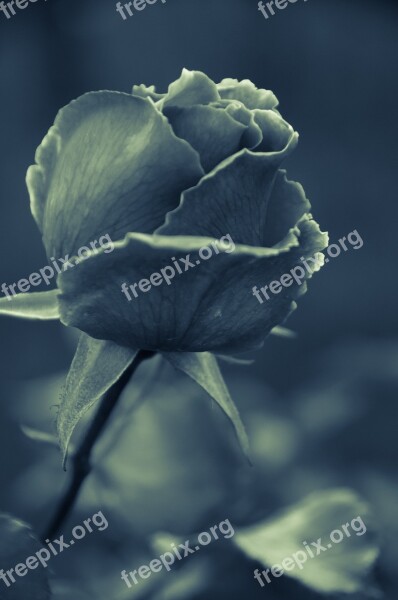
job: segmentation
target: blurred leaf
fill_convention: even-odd
[[[234,426],[239,442],[245,455],[249,458],[249,444],[246,432],[238,411],[230,395],[218,366],[216,358],[212,354],[207,352],[199,353],[190,353],[182,352],[180,353],[164,353],[165,358],[176,368],[182,371],[192,379],[208,393],[217,403],[229,418]]]
[[[220,354],[216,354],[218,360],[219,359],[230,364],[244,366],[249,366],[253,364],[255,360],[247,359],[242,359],[232,356]]]
[[[82,333],[66,382],[57,420],[57,427],[65,466],[69,442],[75,427],[85,412],[99,400],[112,386],[120,377],[132,362],[137,352],[108,341],[94,339]]]
[[[47,432],[38,430],[25,425],[21,425],[21,429],[25,436],[34,441],[45,443],[58,447],[58,441],[55,435],[53,435]]]
[[[210,579],[211,566],[209,560],[201,559],[203,560],[192,563],[183,566],[173,578],[168,578],[165,582],[162,590],[152,595],[152,600],[187,600],[187,598],[195,598],[200,592],[204,593],[209,583]]]
[[[56,580],[52,585],[54,596],[57,600],[71,600],[72,597],[75,600],[91,600],[92,596],[85,592],[84,590],[78,589],[77,585],[72,585],[70,582],[62,580]]]
[[[309,587],[323,593],[351,593],[364,591],[365,577],[374,564],[379,552],[368,505],[351,491],[337,489],[312,494],[297,505],[292,506],[276,517],[236,533],[233,540],[248,556],[260,562],[267,568],[277,565],[281,566],[284,560],[298,556],[297,562],[292,561],[283,571],[286,575],[297,579]],[[334,542],[330,534],[336,530],[340,530],[343,537],[339,543]],[[303,543],[307,543],[314,556],[310,558]],[[349,535],[341,528],[346,524]],[[269,572],[270,580],[274,579],[273,575]],[[363,529],[360,518],[365,525]],[[318,542],[318,546],[311,545]],[[320,543],[325,550],[321,550]]]
[[[10,299],[5,297],[0,299],[0,313],[9,316],[28,319],[49,320],[59,320],[59,310],[57,297],[59,292],[57,289],[51,291],[27,293],[18,294]]]
[[[6,600],[46,600],[51,597],[45,569],[39,564],[34,570],[26,568],[26,561],[43,547],[34,536],[30,527],[24,523],[9,516],[4,514],[0,514],[0,565],[5,570],[0,572],[4,577],[0,581],[0,598]],[[19,576],[15,573],[11,573],[15,580],[13,584],[9,574],[3,572],[14,568],[24,562],[27,572],[24,576]],[[19,571],[23,571],[21,566]]]
[[[281,326],[277,326],[272,329],[270,333],[275,336],[280,337],[291,339],[295,339],[297,337],[297,333],[287,328]]]

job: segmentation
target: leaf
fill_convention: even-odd
[[[49,320],[59,320],[59,309],[57,297],[60,291],[54,290],[42,292],[24,293],[0,299],[0,313],[9,316],[28,319]]]
[[[244,453],[249,460],[249,444],[246,432],[238,411],[230,395],[218,366],[216,358],[212,354],[207,352],[199,353],[175,353],[163,353],[163,356],[176,368],[182,371],[192,379],[208,393],[217,403],[229,418],[234,426],[238,440]]]
[[[220,354],[216,355],[218,359],[233,365],[248,366],[254,364],[254,360],[250,359],[244,359],[233,356],[232,356]]]
[[[0,572],[0,598],[6,600],[48,600],[51,596],[47,580],[47,572],[35,554],[43,548],[28,525],[5,514],[0,514],[0,564],[2,568]],[[15,570],[25,574],[19,577]],[[31,559],[29,563],[31,567],[26,566],[27,559]],[[6,573],[12,569],[14,573]],[[42,553],[43,558],[48,554]]]
[[[45,443],[54,446],[58,447],[58,441],[55,435],[53,435],[47,432],[38,430],[25,425],[21,425],[20,427],[25,436],[32,440],[36,442]]]
[[[94,339],[82,334],[67,378],[57,419],[57,426],[64,464],[66,463],[68,446],[75,427],[86,411],[96,403],[112,386],[121,376],[135,358],[137,351],[120,346],[112,342]]]
[[[257,524],[247,529],[238,531],[234,537],[234,542],[250,557],[258,561],[268,569],[273,566],[281,566],[285,574],[322,593],[353,593],[364,590],[364,579],[374,564],[379,552],[375,539],[374,527],[368,505],[351,490],[337,489],[314,493],[299,503],[290,507],[274,518]],[[311,544],[321,542],[323,550]],[[268,577],[273,581],[273,574],[269,571]],[[314,556],[310,557],[307,546]],[[334,532],[339,529],[340,535]],[[297,555],[297,563],[293,557]],[[346,526],[348,533],[342,527]],[[266,580],[263,575],[264,585]]]
[[[75,600],[92,600],[92,595],[88,594],[85,590],[79,588],[79,582],[74,584],[69,581],[65,580],[56,579],[52,585],[53,590],[56,600],[71,600],[72,597]],[[128,599],[131,600],[131,597]]]
[[[292,330],[289,329],[282,326],[276,326],[271,330],[270,334],[275,336],[280,337],[291,339],[295,339],[297,337],[297,333]]]

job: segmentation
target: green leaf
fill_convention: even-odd
[[[0,591],[0,598],[6,600],[48,600],[51,596],[47,580],[47,571],[38,560],[35,554],[43,548],[28,525],[5,514],[0,514],[0,564],[1,568]],[[23,564],[25,564],[25,569],[21,565],[17,569],[21,572],[27,572],[22,576],[18,576],[15,572],[10,575],[4,572]],[[26,564],[28,558],[32,559],[28,562],[32,565],[37,564],[34,568],[29,568]],[[15,581],[11,580],[11,575]]]
[[[297,337],[297,333],[294,331],[289,329],[282,326],[276,326],[271,330],[270,334],[279,337],[290,339],[294,339]]]
[[[0,298],[0,314],[20,318],[43,320],[59,320],[58,290],[51,290],[51,291],[27,293],[19,294],[10,298]]]
[[[26,437],[36,442],[48,444],[53,446],[58,447],[58,441],[55,435],[47,432],[43,431],[24,425],[19,425],[22,431]]]
[[[199,353],[181,353],[167,352],[162,355],[176,368],[182,371],[192,379],[208,393],[217,403],[229,418],[234,426],[238,440],[244,453],[249,460],[249,444],[246,432],[238,411],[230,395],[218,366],[216,358],[211,354],[207,352]]]
[[[255,360],[251,359],[244,359],[237,357],[228,355],[218,354],[217,355],[217,359],[221,360],[227,363],[234,365],[245,366],[249,366],[253,364]]]
[[[244,530],[237,531],[233,541],[251,558],[260,562],[266,569],[276,565],[282,566],[285,575],[292,577],[309,587],[321,593],[353,593],[363,590],[367,583],[364,579],[374,564],[379,552],[375,537],[375,529],[368,505],[351,490],[337,489],[315,493],[296,505],[290,507],[274,518],[259,523]],[[319,542],[325,550],[312,545]],[[309,547],[314,556],[311,557],[304,543]],[[268,576],[272,582],[273,576],[269,570]],[[345,525],[348,532],[343,531]],[[297,555],[297,563],[293,557]],[[263,575],[263,583],[267,585]],[[342,532],[337,535],[336,530]],[[336,543],[337,538],[342,541]],[[293,559],[289,563],[286,559]]]
[[[68,446],[73,432],[77,424],[87,410],[95,404],[112,386],[120,377],[129,366],[137,354],[137,351],[120,346],[112,342],[101,340],[97,340],[83,334],[80,338],[78,346],[67,378],[57,419],[57,426],[64,464],[66,463]]]

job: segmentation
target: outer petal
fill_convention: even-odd
[[[311,206],[309,201],[306,197],[303,187],[298,183],[287,180],[286,171],[280,170],[277,174],[269,202],[267,208],[267,213],[263,241],[265,246],[271,247],[280,242],[285,236],[287,231],[295,225],[301,219],[304,214],[309,213]]]
[[[36,165],[30,167],[27,174],[27,183],[31,198],[32,211],[41,230],[48,255],[59,257],[66,253],[76,254],[77,250],[106,233],[113,239],[119,239],[129,231],[151,232],[162,223],[164,213],[178,205],[181,191],[197,183],[203,173],[197,153],[184,141],[175,136],[168,122],[157,110],[152,101],[116,92],[98,92],[87,94],[72,102],[58,113],[54,126],[49,131],[36,153]]]
[[[197,186],[183,193],[182,200],[179,207],[167,215],[165,224],[156,231],[163,235],[176,235],[180,232],[195,236],[211,236],[220,237],[229,233],[235,243],[256,246],[266,246],[265,233],[269,219],[272,227],[272,221],[268,214],[268,203],[273,192],[274,183],[280,164],[294,146],[297,138],[293,134],[285,148],[278,152],[266,154],[254,153],[244,150],[223,163],[209,175],[205,176]],[[286,227],[277,241],[281,241],[298,220],[291,221],[288,214],[286,221],[290,220],[290,226]],[[286,194],[289,190],[286,185]],[[285,209],[287,203],[283,203]]]
[[[208,76],[201,72],[197,71],[191,71],[183,69],[181,77],[170,85],[167,96],[159,103],[159,107],[163,108],[172,106],[187,107],[199,104],[208,104],[220,100],[220,96],[217,90],[217,86]]]
[[[137,96],[143,98],[149,98],[156,102],[163,99],[167,94],[157,93],[154,85],[148,87],[143,84],[139,85],[134,85],[132,91],[132,96]]]
[[[292,135],[294,131],[291,125],[286,121],[274,110],[253,110],[255,121],[261,129],[263,136],[262,142],[256,147],[256,151],[269,152],[276,151],[285,146]]]
[[[95,340],[82,334],[66,382],[65,387],[57,419],[57,427],[65,465],[69,441],[77,424],[86,411],[100,399],[122,375],[132,362],[138,351],[118,346],[112,342]]]
[[[50,291],[18,294],[10,299],[4,298],[0,298],[0,313],[9,316],[28,319],[47,320],[58,320],[60,316],[58,302],[58,290],[52,290]]]
[[[198,250],[205,246],[210,247],[214,239],[129,234],[123,242],[116,243],[113,254],[100,253],[89,258],[75,269],[64,272],[59,276],[61,317],[65,324],[78,327],[93,337],[112,340],[122,345],[152,350],[198,352],[208,351],[230,353],[246,351],[259,346],[271,329],[285,319],[292,309],[292,302],[302,294],[306,286],[293,285],[261,305],[252,295],[252,286],[268,284],[298,264],[300,255],[309,256],[325,247],[327,240],[320,232],[315,222],[307,219],[291,232],[284,246],[272,249],[237,246],[234,252],[219,252],[206,261],[199,258]],[[149,279],[151,275],[189,255],[193,266],[170,280],[168,285],[163,281],[149,288],[143,285],[147,292],[138,291],[136,299],[130,289],[130,302],[121,291],[122,283],[136,284],[142,279]]]
[[[271,90],[258,89],[250,80],[237,81],[239,80],[228,78],[221,81],[217,86],[218,91],[222,99],[234,99],[240,101],[249,109],[274,109],[278,104],[278,100]]]

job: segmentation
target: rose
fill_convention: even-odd
[[[132,95],[113,92],[88,93],[61,110],[36,154],[36,164],[28,169],[27,180],[33,214],[40,229],[49,258],[73,254],[106,232],[114,241],[114,251],[92,249],[77,267],[65,269],[58,277],[59,294],[48,294],[51,318],[58,309],[61,321],[90,335],[82,338],[67,386],[68,403],[74,406],[75,417],[67,416],[68,432],[80,413],[114,382],[130,363],[138,349],[158,350],[212,394],[236,422],[237,416],[210,353],[232,353],[250,350],[261,345],[266,335],[289,315],[297,298],[306,290],[306,284],[287,286],[263,305],[253,298],[252,287],[269,283],[295,267],[302,256],[309,258],[328,244],[309,212],[310,206],[301,185],[288,181],[280,166],[296,145],[298,136],[276,109],[277,100],[271,91],[257,89],[251,82],[226,79],[216,86],[204,73],[184,71],[180,79],[171,84],[167,94],[157,94],[154,88],[134,87]],[[192,255],[226,234],[236,245],[234,252],[221,252],[177,277],[168,285],[155,286],[129,303],[121,292],[121,284],[141,281],[168,265]],[[19,298],[14,311],[25,312],[19,305],[29,300]],[[38,312],[36,305],[25,310],[29,316]]]
[[[257,89],[249,82],[236,83],[228,79],[217,86],[203,74],[184,71],[180,79],[170,86],[168,94],[160,96],[142,87],[134,88],[133,96],[111,92],[87,94],[61,111],[37,153],[37,164],[29,169],[27,180],[32,202],[32,210],[41,229],[49,257],[74,253],[106,231],[117,244],[113,253],[95,252],[76,269],[67,269],[59,278],[61,319],[65,324],[77,327],[94,338],[110,340],[125,346],[166,351],[209,351],[225,353],[248,350],[259,345],[270,330],[289,314],[292,302],[303,291],[297,285],[288,288],[265,307],[253,300],[252,285],[269,282],[292,268],[303,254],[307,257],[324,248],[325,240],[308,214],[309,205],[300,186],[290,183],[278,169],[282,161],[296,145],[297,136],[275,109],[277,102],[272,92]],[[192,269],[168,286],[154,287],[129,305],[121,291],[121,283],[139,281],[171,263],[172,257],[183,258],[223,234],[229,234],[238,248],[231,255],[221,254],[199,269]]]

